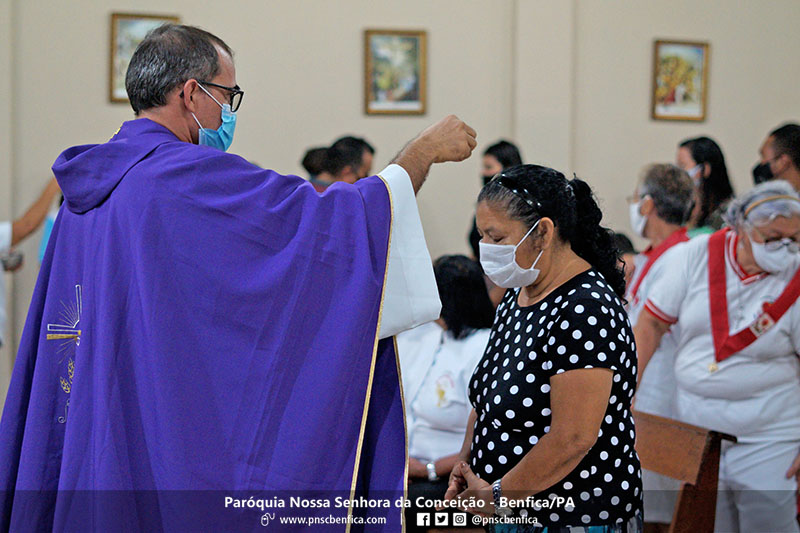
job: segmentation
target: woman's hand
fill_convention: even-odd
[[[457,462],[454,466],[449,477],[448,488],[443,499],[446,501],[452,500],[467,487],[466,479],[464,477],[462,473],[462,465],[466,467],[466,463],[462,462]],[[440,508],[436,510],[442,510],[445,508]]]
[[[495,511],[493,494],[491,485],[474,474],[469,466],[465,463],[461,463],[461,470],[460,475],[466,482],[466,489],[457,495],[458,500],[464,501],[465,507],[459,507],[463,510],[480,516],[487,517],[492,516]],[[469,502],[473,504],[468,507],[466,506]]]
[[[422,478],[427,478],[427,474],[428,476],[426,465],[422,463],[422,462],[415,458],[409,458],[409,479]]]
[[[786,474],[786,478],[789,479],[793,476],[797,478],[798,483],[800,483],[800,455],[799,453],[793,462]]]

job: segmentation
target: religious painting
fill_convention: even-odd
[[[704,42],[671,41],[657,40],[654,44],[653,85],[651,116],[654,120],[668,120],[704,121],[706,117],[706,109],[708,85],[709,44]]]
[[[166,23],[179,23],[179,18],[175,16],[112,13],[111,21],[110,63],[109,86],[109,101],[113,103],[127,103],[128,99],[125,87],[125,76],[132,55],[138,45],[150,31]]]
[[[365,114],[421,115],[426,112],[426,31],[365,30]]]

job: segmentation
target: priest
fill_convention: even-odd
[[[258,168],[228,150],[244,93],[237,83],[231,49],[219,38],[195,27],[168,24],[151,32],[133,53],[125,84],[135,115],[104,144],[69,147],[52,166],[66,199],[54,227],[33,296],[0,425],[0,530],[194,531],[251,528],[293,514],[321,520],[334,530],[357,530],[367,521],[398,531],[403,510],[394,505],[404,490],[406,452],[402,396],[392,335],[438,317],[440,303],[414,197],[433,163],[464,160],[475,147],[475,131],[451,115],[414,138],[382,173],[354,184],[335,184],[319,195],[306,180]],[[365,499],[392,500],[392,507],[352,504]],[[299,509],[289,505],[291,496],[310,503]]]

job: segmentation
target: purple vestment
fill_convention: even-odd
[[[107,144],[70,147],[52,166],[66,199],[54,227],[33,296],[0,425],[0,529],[16,531],[158,531],[261,530],[262,509],[225,505],[225,498],[284,498],[288,508],[265,509],[277,515],[347,517],[348,508],[291,509],[288,497],[329,499],[359,496],[394,500],[402,496],[405,464],[405,432],[393,340],[377,341],[391,221],[390,197],[380,178],[363,179],[355,185],[334,185],[320,196],[306,180],[257,168],[240,157],[178,140],[170,131],[148,119],[128,121]],[[355,508],[354,516],[387,516],[386,531],[399,530],[401,509]],[[326,525],[325,529],[344,531],[345,525]]]

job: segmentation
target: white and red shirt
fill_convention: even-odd
[[[664,264],[658,278],[654,278],[644,308],[668,324],[680,324],[680,328],[673,331],[677,348],[675,355],[675,376],[678,387],[678,417],[686,422],[735,435],[742,442],[760,442],[777,438],[800,439],[800,363],[796,354],[800,352],[800,305],[796,301],[775,324],[749,345],[722,361],[717,361],[711,324],[710,301],[715,297],[718,301],[721,294],[711,294],[709,288],[709,236],[703,235],[677,247],[663,260]],[[738,236],[730,230],[726,235],[722,257],[712,258],[713,267],[725,269],[726,279],[725,290],[730,334],[735,333],[753,324],[762,313],[764,303],[775,302],[800,266],[800,255],[795,264],[780,274],[746,274],[735,259]]]
[[[637,388],[635,408],[639,411],[673,419],[676,415],[675,408],[676,385],[673,368],[675,352],[677,348],[674,331],[681,327],[676,324],[664,336],[658,348],[650,360]],[[685,228],[676,231],[656,247],[650,247],[635,257],[634,262],[635,270],[626,294],[628,315],[632,324],[636,324],[639,314],[644,307],[654,282],[663,276],[664,267],[669,263],[669,257],[677,246],[689,240],[685,229]]]

